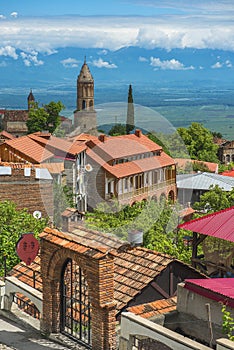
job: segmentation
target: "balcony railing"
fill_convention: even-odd
[[[117,195],[118,200],[124,200],[131,199],[138,196],[143,194],[147,194],[149,196],[154,194],[159,190],[175,184],[175,179],[172,179],[165,181],[155,184],[141,188],[137,189],[133,189],[128,192],[120,194]],[[110,195],[106,195],[106,199],[110,199]]]

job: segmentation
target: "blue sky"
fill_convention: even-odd
[[[162,3],[157,6],[153,6],[150,1],[113,0],[106,0],[102,1],[92,0],[84,1],[70,0],[66,1],[46,0],[36,1],[22,0],[20,1],[16,0],[4,1],[0,0],[0,5],[1,13],[7,16],[14,12],[17,12],[19,16],[28,16],[65,15],[82,15],[86,16],[95,15],[151,15],[165,13],[180,13],[182,9],[178,8],[172,8],[169,6],[164,7]]]
[[[108,50],[114,51],[126,47],[133,46],[145,49],[164,49],[168,51],[175,49],[205,49],[229,51],[234,52],[234,11],[233,0],[98,0],[88,0],[84,1],[70,0],[63,1],[47,0],[34,1],[24,0],[0,0],[0,68],[8,65],[11,60],[24,62],[25,66],[42,66],[45,62],[42,56],[56,54],[59,48],[74,47],[87,49],[94,48],[103,50],[101,56],[93,63],[99,68],[117,69],[117,62],[108,61],[106,54]],[[193,70],[193,66],[185,66],[183,62],[179,62],[176,57],[164,61],[159,57],[147,57],[148,62],[154,69]],[[232,68],[234,63],[227,60],[222,62],[218,56],[212,64],[214,69],[227,68]],[[67,57],[63,63],[70,67],[77,67],[76,57]],[[139,57],[140,62],[147,62],[144,57]]]

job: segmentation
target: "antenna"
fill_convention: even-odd
[[[42,215],[41,211],[37,210],[33,212],[33,217],[37,219],[39,219],[43,216]]]

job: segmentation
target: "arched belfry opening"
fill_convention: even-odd
[[[41,271],[43,294],[43,302],[41,322],[41,331],[48,334],[53,333],[60,333],[64,334],[83,346],[88,349],[103,350],[116,350],[116,302],[114,298],[114,260],[112,255],[109,255],[108,250],[101,247],[86,246],[76,242],[73,235],[53,229],[46,228],[40,236],[41,240]]]
[[[96,117],[96,112],[94,108],[94,80],[89,68],[88,64],[87,64],[85,59],[77,79],[77,93],[76,110],[74,116],[74,126],[80,128],[80,132],[85,132],[94,133],[94,129],[96,132],[96,124],[97,126]]]

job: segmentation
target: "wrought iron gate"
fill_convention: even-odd
[[[91,310],[88,292],[88,287],[87,282],[81,269],[73,260],[69,259],[65,262],[62,272],[61,281],[61,332],[67,336],[80,343],[88,348],[91,348]]]

